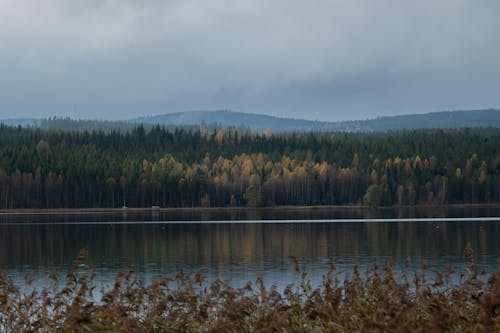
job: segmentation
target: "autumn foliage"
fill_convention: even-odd
[[[462,203],[500,203],[500,130],[435,130],[398,132],[381,134],[331,133],[312,133],[269,135],[241,134],[233,130],[215,131],[211,134],[178,130],[172,132],[158,126],[146,132],[141,126],[128,133],[112,132],[66,132],[4,127],[0,127],[0,208],[55,208],[120,207],[124,205],[131,207],[197,207],[304,205],[349,205],[364,204],[374,206]]]

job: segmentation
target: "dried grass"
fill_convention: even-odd
[[[220,280],[208,284],[201,274],[189,275],[179,274],[173,278],[158,280],[147,286],[135,278],[131,272],[122,272],[117,275],[114,286],[105,291],[100,301],[95,296],[94,272],[89,270],[84,273],[68,272],[64,281],[58,281],[56,274],[49,276],[53,281],[51,286],[27,293],[14,285],[5,273],[0,273],[0,332],[427,332],[500,332],[500,270],[486,277],[473,263],[463,274],[454,273],[452,269],[437,274],[433,281],[426,281],[427,272],[395,274],[391,262],[381,266],[375,263],[364,274],[355,269],[351,276],[340,281],[334,265],[318,287],[311,286],[305,273],[298,271],[301,277],[300,282],[288,286],[282,291],[265,286],[261,277],[241,288],[235,288]]]

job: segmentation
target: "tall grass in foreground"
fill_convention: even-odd
[[[300,280],[279,292],[276,287],[266,287],[261,277],[241,288],[234,288],[219,280],[209,284],[201,274],[187,275],[180,274],[170,279],[158,280],[147,286],[134,278],[131,272],[118,273],[113,287],[104,291],[100,300],[95,297],[94,273],[90,270],[83,273],[68,272],[64,281],[59,281],[55,274],[50,277],[54,283],[41,290],[23,291],[9,280],[5,273],[0,273],[0,332],[256,332],[480,332],[500,332],[500,270],[488,276],[482,274],[473,263],[464,273],[455,273],[451,268],[428,281],[426,270],[416,273],[395,273],[391,263],[380,266],[373,264],[364,274],[355,269],[350,276],[340,281],[334,267],[324,278],[320,286],[313,288],[308,281],[306,273],[300,272]]]

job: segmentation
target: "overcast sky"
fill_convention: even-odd
[[[198,0],[0,0],[0,118],[63,116],[79,118],[118,119],[189,110],[228,109],[238,111],[329,121],[372,118],[376,116],[449,110],[500,107],[500,0],[422,0],[414,1],[392,0]]]

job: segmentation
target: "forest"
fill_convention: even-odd
[[[71,208],[152,207],[204,207],[306,205],[364,205],[377,206],[462,203],[500,203],[500,129],[411,130],[380,133],[297,133],[281,134],[240,132],[236,129],[193,130],[138,126],[123,132],[119,130],[100,131],[69,131],[16,127],[0,125],[0,208]]]

